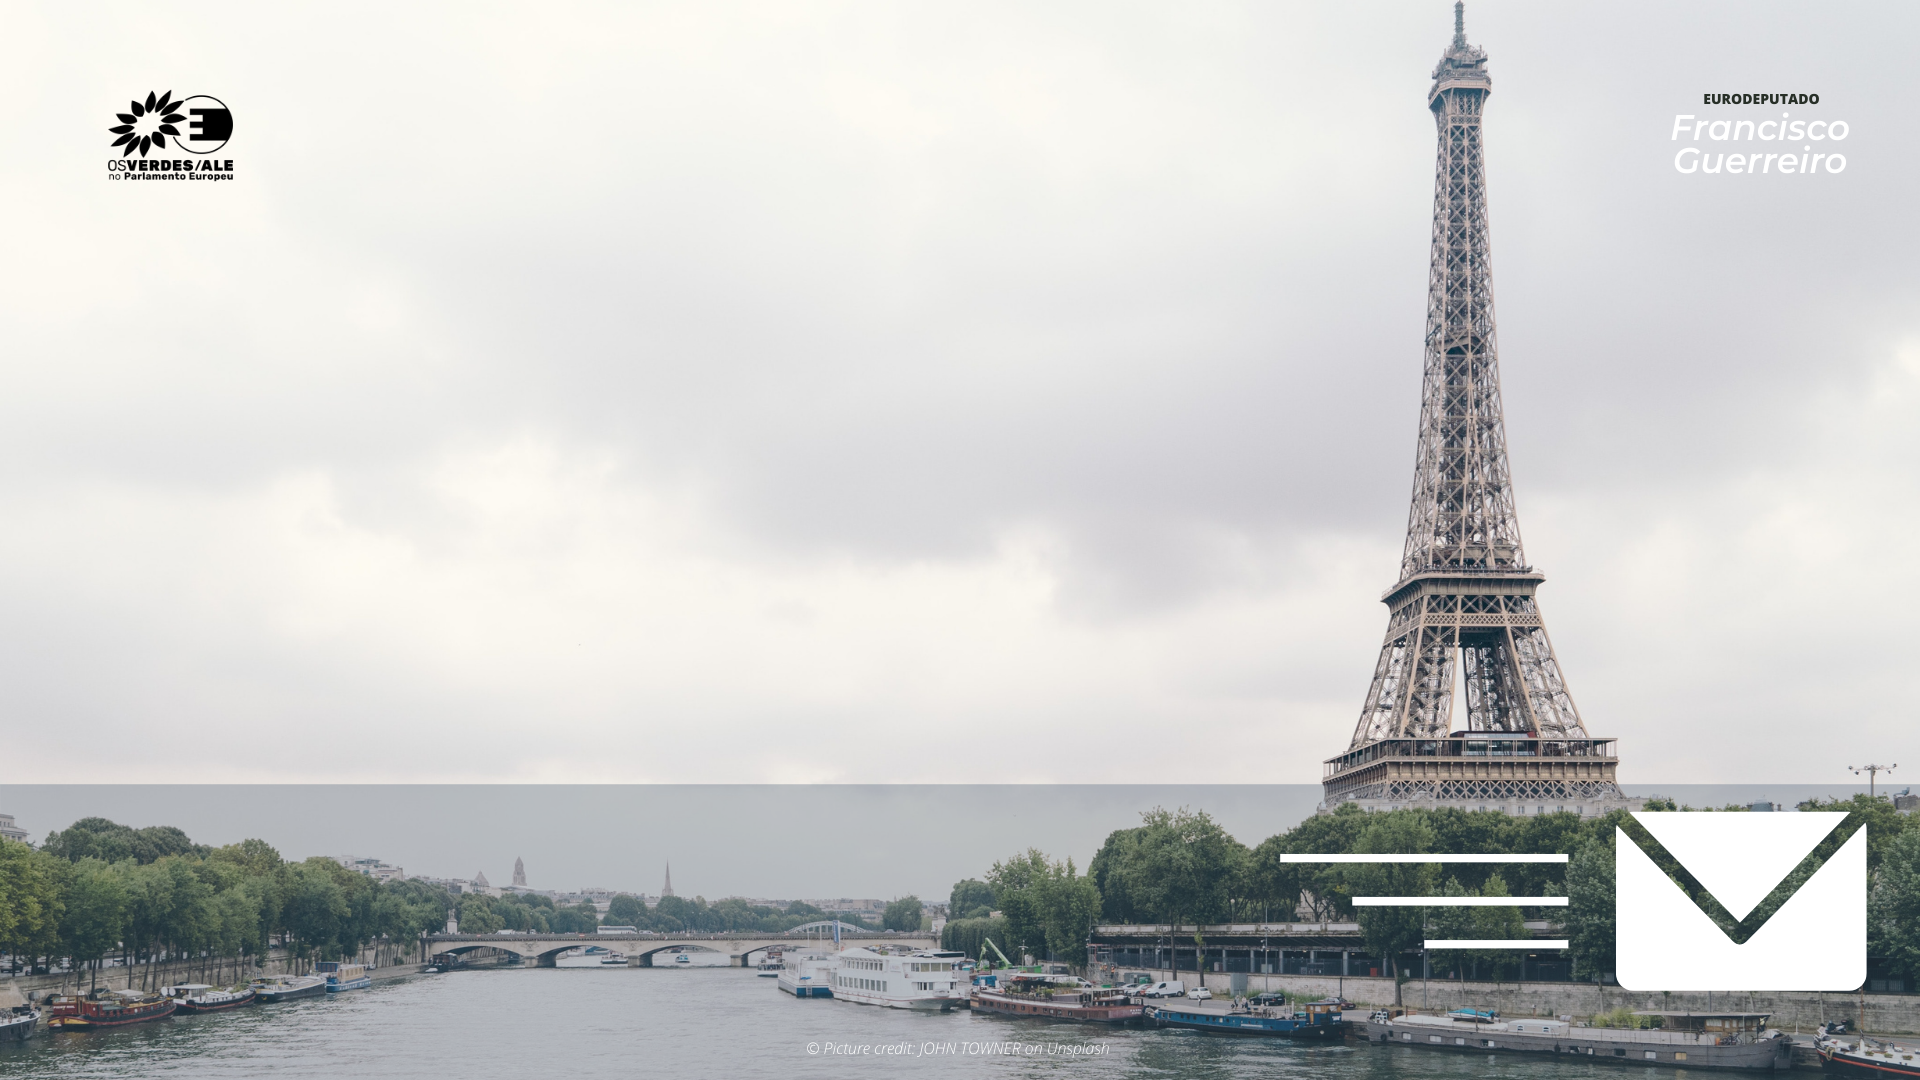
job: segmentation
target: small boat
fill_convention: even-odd
[[[757,976],[763,978],[778,978],[784,966],[780,961],[770,959],[759,964],[756,970]]]
[[[1199,1001],[1183,1001],[1146,1007],[1147,1017],[1153,1024],[1248,1036],[1281,1037],[1306,1040],[1340,1040],[1343,1036],[1341,1001],[1322,1000],[1303,1004],[1299,1009],[1281,1005],[1249,1005],[1237,1007],[1211,1008]]]
[[[0,1043],[23,1041],[33,1035],[37,1029],[41,1013],[31,1005],[10,981],[0,984]]]
[[[628,960],[626,956],[618,952],[608,951],[597,960],[599,964],[605,966],[627,966]]]
[[[175,1000],[140,990],[97,991],[95,996],[85,998],[69,997],[55,998],[49,1009],[47,1027],[76,1031],[96,1030],[124,1026],[168,1018],[178,1009]]]
[[[179,1013],[190,1014],[223,1011],[254,1004],[257,994],[252,988],[236,991],[219,990],[207,984],[179,984],[171,987],[163,988],[162,994],[176,1001]]]
[[[252,985],[258,1003],[271,1004],[322,996],[327,992],[327,982],[321,975],[291,976],[282,975],[255,981]]]
[[[777,973],[777,985],[780,990],[800,998],[833,998],[832,978],[837,963],[831,954],[824,952],[798,952],[786,954],[783,958],[781,971]]]
[[[0,1043],[24,1041],[35,1033],[41,1016],[39,1011],[29,1008],[22,1009],[18,1008],[0,1014]]]
[[[1858,1035],[1851,1042],[1823,1032],[1815,1041],[1815,1048],[1823,1070],[1844,1076],[1887,1078],[1896,1077],[1920,1077],[1920,1051],[1911,1046]]]
[[[976,986],[971,993],[970,1004],[974,1010],[1022,1017],[1088,1023],[1123,1024],[1137,1022],[1144,1018],[1146,1010],[1127,987],[1101,987],[1072,975],[1022,974],[1001,978],[995,986]]]
[[[675,954],[673,962],[676,965],[691,966],[691,958],[689,954],[683,952]]]
[[[330,993],[342,992],[371,986],[371,978],[367,975],[364,965],[338,962],[319,962],[314,965],[314,972],[325,977],[325,992]]]

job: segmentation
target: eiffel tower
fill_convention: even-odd
[[[1428,103],[1437,124],[1438,142],[1421,410],[1415,479],[1399,582],[1381,598],[1391,612],[1385,640],[1349,750],[1325,763],[1325,809],[1353,799],[1370,808],[1443,805],[1523,814],[1568,811],[1591,814],[1630,804],[1617,787],[1614,739],[1590,737],[1568,690],[1534,595],[1544,577],[1525,562],[1506,449],[1497,360],[1481,118],[1491,87],[1485,50],[1466,43],[1463,3],[1455,3],[1455,35],[1434,72]],[[1465,729],[1451,730],[1457,662],[1465,699]]]

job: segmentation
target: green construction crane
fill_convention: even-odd
[[[984,947],[992,949],[994,953],[998,956],[1003,966],[1011,968],[1016,966],[1009,960],[1004,952],[989,938],[982,937]]]

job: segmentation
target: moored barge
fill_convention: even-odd
[[[1920,1051],[1908,1045],[1862,1036],[1857,1037],[1850,1041],[1823,1034],[1814,1042],[1823,1070],[1840,1076],[1873,1077],[1889,1080],[1896,1077],[1920,1077]]]
[[[1343,1037],[1341,1002],[1330,999],[1308,1003],[1297,1009],[1287,1006],[1247,1006],[1223,1009],[1209,1008],[1198,1001],[1179,1000],[1146,1008],[1148,1019],[1156,1025],[1179,1027],[1245,1036],[1283,1037],[1291,1039],[1337,1041]]]
[[[320,975],[288,976],[283,975],[255,981],[252,985],[258,1003],[271,1004],[299,1000],[305,998],[324,996],[327,991],[327,980]]]
[[[1019,974],[1003,980],[994,986],[976,986],[970,993],[970,1008],[980,1011],[1032,1018],[1087,1023],[1124,1024],[1141,1021],[1145,1013],[1143,1005],[1134,1000],[1126,988],[1101,987],[1073,976]]]
[[[113,1028],[163,1019],[173,1015],[178,1006],[175,1000],[136,990],[105,991],[89,998],[64,997],[55,999],[48,1011],[47,1027],[64,1030],[81,1031]]]
[[[176,1001],[179,1013],[190,1014],[224,1011],[251,1005],[256,1001],[256,992],[251,988],[236,991],[220,990],[206,984],[180,984],[164,990],[166,996]]]
[[[314,965],[314,972],[324,978],[326,993],[342,992],[369,987],[373,983],[362,964],[335,962],[319,962]]]
[[[1660,1018],[1662,1028],[1610,1028],[1578,1027],[1561,1020],[1530,1018],[1486,1022],[1443,1016],[1411,1015],[1396,1017],[1377,1011],[1364,1025],[1369,1042],[1480,1053],[1503,1052],[1574,1056],[1584,1060],[1639,1065],[1654,1063],[1700,1069],[1790,1069],[1793,1040],[1783,1032],[1765,1026],[1769,1013],[1734,1013],[1641,1012],[1634,1015]]]

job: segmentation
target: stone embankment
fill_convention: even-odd
[[[216,982],[224,984],[248,980],[255,977],[308,972],[311,968],[311,961],[297,961],[283,950],[275,949],[258,967],[248,958],[237,961],[231,958],[220,961],[211,971],[205,961],[183,961],[121,967],[102,967],[96,980],[90,972],[73,973],[42,975],[0,976],[0,986],[10,985],[23,995],[36,999],[50,993],[84,992],[96,986],[102,989],[117,989],[142,986],[155,987],[188,982]],[[368,974],[377,982],[418,973],[423,965],[404,962],[370,970]]]
[[[1467,1007],[1496,1010],[1504,1016],[1591,1016],[1624,1007],[1632,1010],[1768,1012],[1781,1030],[1810,1033],[1827,1020],[1851,1019],[1855,1030],[1902,1035],[1920,1034],[1920,994],[1852,993],[1644,993],[1589,983],[1557,982],[1492,983],[1413,979],[1401,985],[1400,1004],[1432,1013]],[[1388,978],[1255,975],[1244,975],[1248,994],[1272,989],[1293,995],[1330,996],[1340,993],[1357,1005],[1388,1006],[1395,1002],[1394,981]],[[1191,987],[1203,982],[1217,994],[1231,992],[1233,975],[1217,973],[1200,974],[1189,971],[1177,975]],[[1177,976],[1162,969],[1154,977],[1169,980]]]

